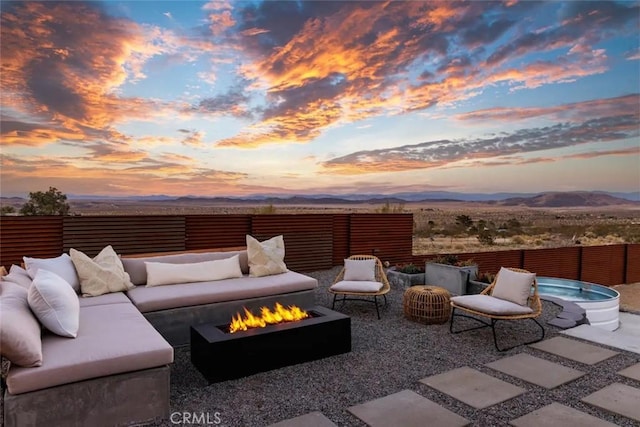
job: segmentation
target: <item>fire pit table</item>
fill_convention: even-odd
[[[310,317],[301,320],[229,333],[229,324],[221,325],[210,323],[191,326],[191,362],[210,383],[235,379],[261,372],[343,353],[351,351],[351,340],[350,317],[320,306],[315,306],[306,310]]]

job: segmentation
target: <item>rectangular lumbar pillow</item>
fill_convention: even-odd
[[[345,268],[343,280],[350,281],[376,281],[375,273],[376,261],[373,259],[360,260],[344,259]]]
[[[26,270],[31,277],[33,279],[39,269],[47,270],[52,272],[64,279],[68,284],[72,286],[73,290],[77,292],[80,290],[80,284],[78,276],[73,263],[69,255],[65,253],[55,258],[42,259],[40,258],[23,257]]]
[[[80,288],[83,296],[98,296],[107,293],[125,291],[133,288],[134,286],[131,282],[128,274],[124,270],[123,265],[118,255],[110,245],[102,249],[100,253],[92,259],[85,254],[72,248],[70,251],[70,257],[75,267],[80,280]]]
[[[504,267],[502,267],[497,275],[496,282],[492,291],[492,296],[521,305],[526,305],[531,292],[531,288],[535,279],[536,275],[535,273],[529,273],[514,271]]]
[[[1,315],[0,330],[0,354],[16,365],[26,367],[33,367],[42,365],[42,357],[41,328],[29,307],[27,298],[28,292],[24,287],[8,281],[3,281],[0,285],[0,311]]]
[[[147,287],[176,284],[221,280],[231,278],[238,278],[242,276],[238,254],[228,258],[196,263],[177,264],[153,262],[145,262],[147,273]]]
[[[285,252],[284,241],[282,235],[276,236],[270,239],[261,242],[249,235],[246,235],[246,239],[249,269],[249,275],[252,277],[259,277],[283,273],[287,272],[288,270],[284,262]]]
[[[79,327],[79,318],[80,310],[78,297],[69,284],[62,278],[56,274],[44,269],[39,269],[36,274],[28,291],[28,301],[30,308],[43,325],[47,329],[56,334],[62,336],[76,338]]]

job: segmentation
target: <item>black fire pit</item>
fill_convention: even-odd
[[[191,361],[209,382],[217,382],[239,378],[261,372],[343,353],[351,351],[350,317],[323,307],[316,306],[306,310],[311,317],[294,322],[273,325],[236,332],[232,334],[228,333],[228,325],[218,325],[211,323],[191,326]]]

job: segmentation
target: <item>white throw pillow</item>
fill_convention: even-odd
[[[41,328],[29,307],[27,299],[27,290],[21,286],[8,281],[3,281],[0,285],[0,354],[8,359],[15,365],[27,367],[42,366],[42,357]]]
[[[147,280],[146,287],[175,284],[222,280],[223,279],[243,277],[242,276],[238,254],[228,258],[197,263],[178,264],[149,262],[145,262],[147,273]]]
[[[526,305],[531,292],[531,287],[536,276],[536,273],[527,273],[514,271],[504,267],[502,267],[499,272],[491,295],[494,297],[513,302],[520,305]]]
[[[42,268],[38,270],[28,291],[28,301],[30,308],[43,325],[47,329],[56,334],[62,336],[76,338],[79,327],[79,318],[80,310],[78,297],[68,283],[62,278],[56,274]]]
[[[98,296],[107,293],[125,291],[133,288],[134,286],[131,282],[128,274],[124,270],[123,265],[119,257],[110,244],[102,249],[100,253],[92,259],[85,254],[72,248],[70,251],[70,257],[76,269],[80,282],[80,288],[83,296]]]
[[[2,280],[14,283],[19,285],[27,289],[31,286],[32,279],[29,275],[26,270],[16,264],[12,265],[8,274],[2,277]]]
[[[375,273],[376,263],[375,259],[358,260],[344,259],[345,269],[343,279],[347,281],[376,281]]]
[[[382,282],[360,280],[354,281],[343,280],[336,283],[329,288],[334,291],[349,292],[378,292],[383,286]]]
[[[62,278],[78,293],[80,289],[80,284],[78,276],[72,261],[69,255],[65,253],[58,257],[45,259],[37,258],[23,257],[26,270],[33,280],[39,268],[40,268],[53,272]]]
[[[256,239],[249,235],[246,235],[246,239],[249,269],[249,276],[254,277],[259,277],[283,273],[287,272],[288,270],[284,262],[285,252],[284,240],[282,235],[276,236],[268,240],[260,242]]]

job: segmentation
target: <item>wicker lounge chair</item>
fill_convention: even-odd
[[[385,306],[387,302],[385,294],[389,292],[390,286],[381,262],[377,257],[370,255],[352,255],[345,261],[345,265],[335,279],[333,285],[329,288],[329,292],[334,294],[332,309],[334,308],[338,296],[342,296],[341,301],[356,300],[362,300],[372,302],[375,304],[378,319],[380,319],[378,296],[383,296]],[[374,260],[374,277],[369,278],[374,280],[361,279],[351,280],[348,273],[346,278],[344,276],[350,261],[366,261],[369,260]],[[373,300],[369,299],[373,296]]]
[[[458,333],[491,326],[495,346],[498,351],[505,351],[515,347],[541,341],[544,337],[545,332],[543,326],[535,319],[542,313],[542,306],[538,292],[537,282],[534,274],[526,270],[515,268],[507,268],[503,267],[491,284],[478,295],[464,295],[451,298],[452,311],[450,321],[450,333]],[[496,335],[495,324],[501,320],[525,320],[530,318],[537,324],[541,331],[541,336],[531,341],[504,348],[499,347]],[[483,324],[454,332],[454,317],[467,317]],[[481,318],[489,318],[489,322]],[[465,312],[459,314],[455,311]]]

